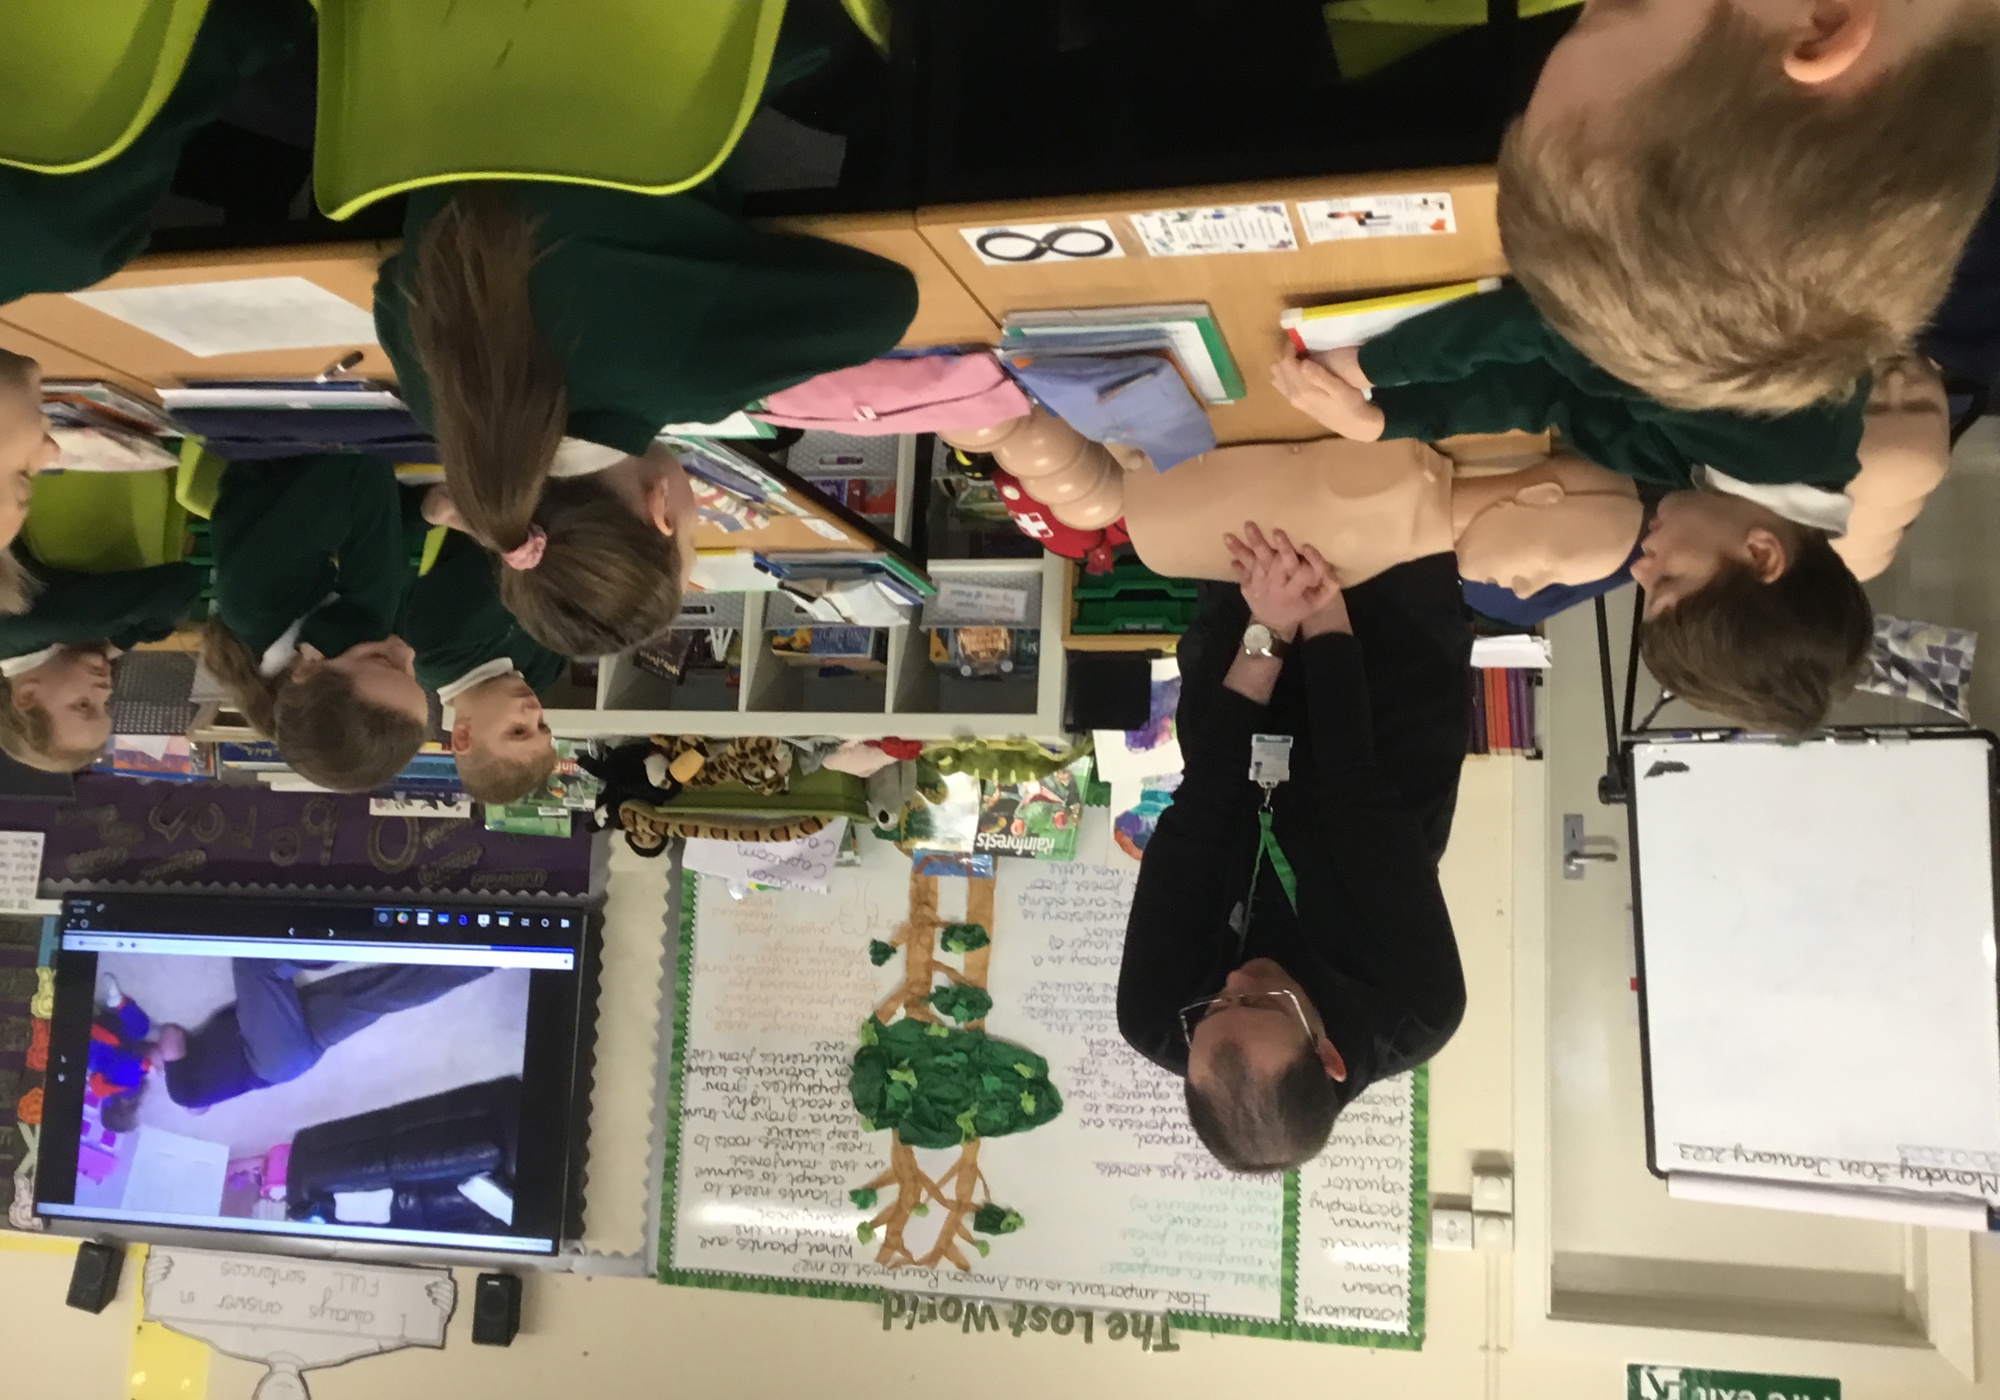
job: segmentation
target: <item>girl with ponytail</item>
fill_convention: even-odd
[[[655,439],[671,423],[716,421],[817,374],[867,361],[894,346],[915,313],[915,285],[906,269],[872,255],[822,240],[754,231],[698,193],[663,198],[555,183],[484,183],[420,190],[411,194],[403,250],[383,266],[375,297],[378,337],[395,365],[403,397],[437,439],[446,482],[425,505],[428,519],[464,530],[499,557],[502,599],[532,637],[563,656],[600,656],[647,641],[673,622],[693,556],[694,498],[679,460]]]

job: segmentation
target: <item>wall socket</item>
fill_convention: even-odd
[[[1472,1211],[1464,1208],[1441,1208],[1434,1205],[1431,1212],[1431,1247],[1441,1250],[1470,1251],[1475,1247],[1475,1226]]]

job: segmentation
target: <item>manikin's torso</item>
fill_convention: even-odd
[[[1571,456],[1550,456],[1522,469],[1494,475],[1459,476],[1453,460],[1430,446],[1407,440],[1364,444],[1331,437],[1310,442],[1229,446],[1180,464],[1168,473],[1130,472],[1125,479],[1125,524],[1146,566],[1167,577],[1232,578],[1223,533],[1255,520],[1265,529],[1283,528],[1297,544],[1311,543],[1328,559],[1344,584],[1351,587],[1404,562],[1455,549],[1467,580],[1498,583],[1524,596],[1552,583],[1588,583],[1616,571],[1629,555],[1640,533],[1644,512],[1631,481]]]

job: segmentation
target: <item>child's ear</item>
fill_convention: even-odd
[[[471,725],[469,721],[461,719],[455,722],[449,734],[450,751],[455,755],[461,755],[470,752],[473,746]]]
[[[1790,551],[1785,541],[1774,531],[1757,525],[1748,531],[1744,544],[1750,565],[1760,582],[1767,584],[1774,583],[1787,572],[1790,562]]]
[[[299,643],[296,648],[295,656],[290,668],[292,676],[297,679],[304,679],[325,663],[325,658],[316,647],[308,643]]]
[[[1809,12],[1798,31],[1789,38],[1785,59],[1785,72],[1792,81],[1811,87],[1833,81],[1850,72],[1872,44],[1877,33],[1881,0],[1811,0]]]
[[[672,496],[668,478],[663,474],[654,478],[646,489],[643,505],[643,515],[662,535],[673,536],[676,532],[672,508]]]

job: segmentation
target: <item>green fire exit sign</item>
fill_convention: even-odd
[[[1627,1400],[1841,1400],[1841,1384],[1835,1379],[1743,1373],[1661,1365],[1628,1364]]]

